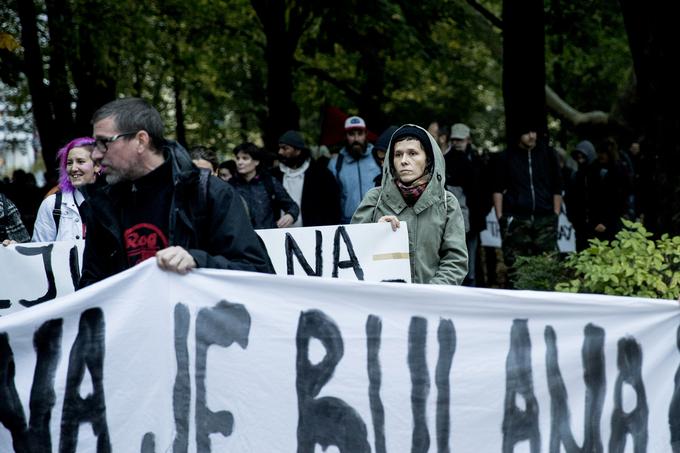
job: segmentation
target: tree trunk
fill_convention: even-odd
[[[116,49],[115,39],[103,31],[99,25],[102,21],[111,20],[109,16],[102,13],[100,5],[93,1],[87,1],[79,4],[79,10],[74,12],[74,16],[78,15],[81,19],[78,26],[78,33],[73,34],[79,39],[74,39],[73,47],[78,51],[72,52],[69,61],[74,84],[77,92],[77,101],[75,115],[75,134],[82,136],[92,135],[91,119],[94,112],[100,107],[116,98],[116,79],[119,68],[120,59]]]
[[[294,54],[297,47],[304,20],[301,16],[305,12],[297,11],[286,11],[287,7],[286,2],[278,0],[271,1],[265,0],[252,0],[251,2],[262,24],[266,38],[265,53],[265,59],[267,67],[267,79],[266,86],[268,115],[264,125],[264,138],[265,148],[274,153],[278,146],[278,139],[283,132],[290,129],[299,130],[300,113],[299,108],[293,99],[294,88],[293,84]]]
[[[643,123],[644,140],[640,147],[646,160],[651,163],[654,184],[643,208],[646,227],[657,233],[667,232],[675,235],[680,234],[680,142],[677,135],[680,130],[680,113],[675,101],[680,98],[680,71],[676,63],[680,56],[675,29],[677,14],[677,6],[672,2],[662,2],[651,6],[631,0],[620,0],[630,47],[633,58]]]
[[[506,135],[509,146],[516,144],[520,135],[531,129],[536,131],[541,136],[547,132],[545,85],[544,24],[543,0],[528,0],[520,1],[504,0],[503,5],[503,90],[505,109]]]
[[[49,44],[50,56],[49,63],[49,91],[54,113],[54,125],[58,140],[60,144],[65,144],[70,140],[75,138],[74,121],[71,105],[73,100],[70,91],[68,78],[66,54],[69,48],[69,40],[67,35],[71,32],[71,26],[67,19],[70,15],[67,10],[67,3],[63,0],[46,0],[46,4],[50,39]]]
[[[384,56],[380,49],[384,46],[379,43],[379,35],[370,40],[374,45],[365,47],[361,52],[359,69],[365,73],[365,81],[361,87],[361,94],[356,102],[359,109],[359,114],[362,115],[367,123],[367,127],[378,134],[389,126],[389,119],[385,116],[384,106],[385,68],[386,64]]]
[[[52,106],[49,93],[43,82],[44,76],[42,57],[38,39],[37,18],[34,0],[17,0],[17,11],[21,25],[21,37],[24,50],[24,71],[27,78],[31,96],[34,121],[40,139],[43,157],[46,164],[48,180],[56,177],[56,169],[53,165],[59,145],[56,132],[54,128]]]
[[[273,151],[277,148],[279,136],[284,132],[291,129],[298,130],[299,126],[300,113],[299,108],[292,98],[293,92],[293,55],[295,48],[288,40],[284,33],[279,30],[275,33],[268,34],[265,55],[268,70],[267,75],[267,103],[269,115],[265,124],[264,139],[266,148]]]

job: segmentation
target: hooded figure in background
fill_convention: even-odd
[[[389,145],[382,174],[382,185],[368,192],[352,217],[352,223],[390,222],[395,232],[402,221],[408,224],[411,275],[413,283],[451,284],[460,286],[467,273],[467,254],[463,216],[458,202],[453,194],[445,190],[445,165],[443,156],[434,138],[424,129],[416,125],[406,124],[395,131]]]
[[[566,214],[575,229],[576,239],[576,250],[581,251],[588,247],[588,215],[587,211],[588,197],[588,191],[586,182],[588,169],[596,157],[596,151],[594,146],[589,140],[583,140],[577,144],[571,154],[571,156],[578,165],[577,171],[574,173],[569,181],[565,181],[565,200]]]

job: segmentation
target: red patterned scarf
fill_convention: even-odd
[[[404,185],[399,179],[395,179],[395,182],[404,200],[409,207],[413,207],[420,197],[424,192],[430,179],[428,174],[428,177],[424,177],[422,181],[416,181],[408,186]]]

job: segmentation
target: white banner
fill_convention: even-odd
[[[0,451],[79,452],[369,452],[531,452],[547,451],[671,452],[671,440],[680,440],[679,311],[676,302],[614,297],[289,277],[230,271],[197,270],[184,277],[160,271],[152,260],[139,266],[79,292],[0,319]]]
[[[388,223],[281,229],[257,230],[264,242],[277,274],[286,275],[311,275],[332,278],[372,281],[411,281],[407,225],[403,221],[399,230],[392,232]],[[84,241],[19,244],[0,248],[0,316],[73,292],[80,277]]]
[[[576,250],[575,243],[575,231],[572,225],[568,219],[563,208],[559,217],[558,222],[557,243],[559,251],[563,253],[573,252]],[[482,246],[488,247],[501,248],[502,242],[500,228],[498,221],[495,214],[493,207],[486,217],[486,229],[480,233],[480,239]]]

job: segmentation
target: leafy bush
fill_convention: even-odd
[[[569,270],[565,267],[559,254],[555,252],[534,256],[518,256],[515,263],[514,269],[510,277],[513,283],[514,289],[527,289],[534,290],[553,291],[557,284],[569,278]]]
[[[623,219],[624,227],[616,236],[616,240],[610,241],[592,240],[589,248],[571,255],[564,261],[564,266],[573,274],[570,279],[556,285],[555,289],[559,291],[603,294],[657,298],[677,299],[680,294],[680,236],[670,237],[666,234],[656,241],[650,239],[652,235],[640,224]]]

